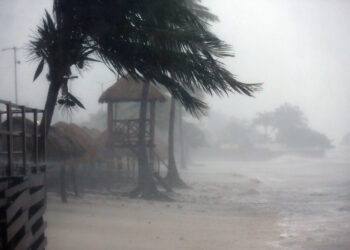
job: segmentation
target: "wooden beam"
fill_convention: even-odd
[[[22,147],[23,153],[22,157],[23,167],[23,174],[26,175],[26,171],[27,155],[26,146],[27,142],[26,133],[26,116],[25,107],[23,106],[21,107],[22,115]]]
[[[29,181],[27,180],[23,181],[21,183],[8,188],[9,189],[5,190],[5,197],[8,198],[12,196],[17,193],[21,192],[27,188],[28,188],[29,184]]]
[[[44,122],[43,125],[44,123],[44,134],[43,134],[39,136],[43,137],[43,143],[42,147],[43,145],[42,154],[44,155],[39,156],[42,158],[40,158],[44,163],[45,165],[46,163],[46,133],[47,129],[46,124],[46,117],[45,112],[46,114],[45,110],[42,114],[42,118],[41,123]]]
[[[8,242],[12,240],[12,239],[18,232],[22,227],[26,225],[26,223],[28,220],[28,210],[25,210],[7,229],[7,240]]]
[[[11,222],[11,221],[16,214],[20,209],[25,210],[29,207],[29,203],[30,197],[29,192],[26,190],[10,205],[6,211],[7,221],[7,223]]]
[[[29,219],[27,223],[28,227],[31,228],[32,228],[32,227],[44,214],[46,210],[46,204],[44,204],[41,208],[36,211],[34,215],[30,218]]]
[[[32,239],[32,235],[28,233],[20,240],[20,241],[14,249],[17,250],[29,249]]]
[[[8,163],[6,171],[8,176],[11,176],[12,174],[13,156],[12,151],[13,153],[13,137],[12,132],[13,134],[12,113],[12,105],[13,104],[10,103],[6,104],[7,112],[7,130],[9,133],[7,136],[7,145],[8,159]]]
[[[38,165],[39,152],[38,143],[38,111],[36,110],[34,110],[34,139],[34,160],[35,166],[37,169]]]
[[[154,100],[150,102],[150,133],[149,144],[151,145],[149,148],[150,166],[152,169],[153,171],[154,169],[154,147],[153,147],[155,139],[155,102]]]
[[[117,120],[118,116],[118,103],[113,103],[113,107],[112,105],[113,109],[113,120]]]
[[[44,250],[47,244],[47,238],[45,237],[41,244],[38,246],[37,250]]]
[[[112,132],[113,126],[113,107],[112,103],[108,103],[107,110],[107,125],[109,136]]]

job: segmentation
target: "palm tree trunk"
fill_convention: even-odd
[[[179,136],[180,154],[180,160],[181,168],[183,169],[187,169],[186,160],[184,150],[184,143],[183,138],[184,140],[183,133],[183,109],[181,104],[179,104],[179,119],[178,117],[179,125]]]
[[[172,96],[171,102],[170,113],[169,124],[168,145],[168,170],[167,175],[165,178],[169,185],[173,187],[186,187],[186,184],[182,181],[180,177],[176,166],[174,150],[174,136],[175,118],[175,114],[176,108],[175,104],[175,100]]]
[[[142,93],[142,97],[140,107],[139,120],[138,157],[138,186],[131,194],[132,197],[137,197],[139,196],[143,198],[148,199],[157,198],[159,194],[155,182],[153,178],[152,170],[150,169],[145,135],[146,131],[147,107],[148,99],[148,95],[150,83],[145,82],[143,86]]]
[[[40,126],[40,133],[44,132],[48,133],[52,120],[53,115],[57,100],[59,92],[60,86],[60,84],[53,82],[51,82],[48,92],[48,93],[45,106],[45,114],[43,118],[43,121]],[[43,129],[45,128],[44,125],[46,126],[46,131]]]
[[[52,119],[57,101],[58,96],[61,84],[57,77],[50,82],[50,84],[45,105],[45,112],[39,127],[39,134],[47,136],[49,131],[52,120]],[[40,155],[42,158],[44,143],[44,137],[40,135],[39,142]]]

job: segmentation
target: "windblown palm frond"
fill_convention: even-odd
[[[87,66],[90,61],[98,61],[91,56],[94,52],[93,48],[87,47],[86,38],[83,33],[79,32],[65,30],[57,25],[57,21],[54,21],[48,12],[46,10],[46,14],[42,21],[42,25],[38,26],[36,34],[30,42],[29,45],[30,60],[36,61],[40,61],[34,77],[35,81],[42,71],[44,64],[46,63],[50,66],[54,66],[60,68],[65,71],[65,76],[70,76],[70,67],[75,65],[78,70]]]
[[[231,73],[226,70],[220,59],[224,57],[232,56],[231,47],[220,39],[209,30],[209,22],[218,20],[216,16],[211,14],[198,0],[93,0],[54,0],[54,13],[55,21],[47,14],[42,26],[38,30],[39,38],[45,37],[53,42],[46,43],[39,39],[35,39],[35,43],[42,43],[46,44],[47,50],[35,53],[40,58],[47,58],[48,53],[64,54],[65,58],[61,58],[65,63],[68,72],[69,67],[75,65],[81,68],[92,58],[98,58],[112,70],[122,75],[128,73],[134,77],[165,86],[192,114],[205,108],[205,104],[189,94],[188,90],[200,89],[209,94],[221,95],[234,92],[250,96],[260,88],[260,84],[248,84],[237,81]],[[34,43],[35,47],[42,47]],[[57,52],[57,47],[61,53]]]
[[[261,84],[247,84],[237,81],[231,73],[227,71],[219,60],[223,57],[232,56],[231,47],[215,36],[208,28],[208,21],[217,20],[212,14],[196,0],[152,0],[112,1],[108,0],[94,1],[90,0],[84,1],[55,0],[55,13],[62,16],[69,7],[70,20],[78,23],[82,30],[90,39],[88,43],[96,49],[96,54],[112,69],[120,73],[127,72],[133,76],[163,85],[193,113],[197,110],[204,108],[203,104],[190,95],[186,90],[202,89],[206,93],[220,95],[235,92],[251,96],[259,88]]]

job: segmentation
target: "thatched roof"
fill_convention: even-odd
[[[95,142],[94,135],[95,131],[84,127],[81,127],[75,124],[69,124],[62,122],[57,122],[53,127],[60,131],[64,137],[73,143],[77,149],[81,149],[81,153],[80,151],[79,154],[73,154],[74,158],[81,161],[92,161],[97,160],[98,156],[97,155],[97,146]],[[95,135],[95,138],[99,136]]]
[[[64,161],[78,158],[82,157],[85,153],[84,149],[81,145],[65,135],[63,130],[53,125],[50,129],[49,134],[47,140],[47,159],[50,161]]]
[[[103,93],[99,99],[99,103],[103,103],[123,102],[140,101],[141,99],[143,82],[139,80],[135,80],[135,79],[128,75],[127,76],[120,78],[114,85],[109,88]],[[148,96],[149,100],[161,101],[165,101],[165,98],[154,86],[150,85]]]

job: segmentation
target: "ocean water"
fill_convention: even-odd
[[[278,217],[279,239],[274,242],[267,242],[267,249],[326,250],[340,249],[345,250],[350,250],[350,149],[344,148],[337,148],[322,158],[303,158],[290,156],[267,161],[253,161],[247,162],[219,161],[213,160],[212,162],[202,159],[201,171],[208,175],[215,176],[211,183],[221,183],[217,186],[212,184],[212,188],[218,189],[216,193],[220,193],[222,204],[230,209],[241,209],[250,210],[254,213],[275,213]],[[204,191],[211,186],[207,185]],[[219,201],[214,199],[214,203]]]
[[[273,161],[261,163],[250,164],[242,171],[249,175],[257,177],[261,182],[261,186],[259,190],[261,209],[267,209],[278,212],[280,218],[279,225],[281,232],[279,241],[273,244],[276,249],[325,250],[339,249],[346,250],[350,250],[350,157],[348,157],[350,152],[346,149],[338,149],[331,152],[324,158],[315,158],[311,159],[287,157]]]

